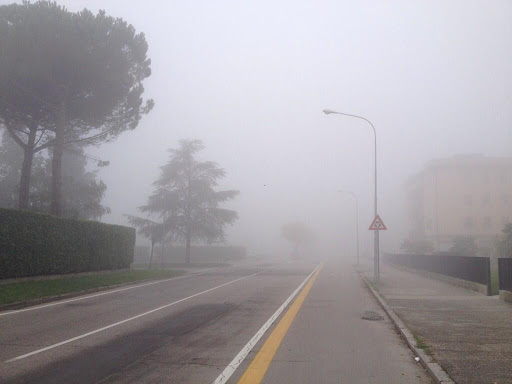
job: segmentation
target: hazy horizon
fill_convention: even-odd
[[[381,235],[382,250],[396,248],[406,234],[403,195],[403,182],[429,159],[475,153],[491,156],[511,156],[512,129],[512,79],[510,75],[512,32],[510,2],[446,1],[363,1],[359,2],[315,1],[244,2],[230,1],[179,1],[59,0],[73,12],[85,7],[95,12],[102,8],[110,15],[124,19],[146,35],[153,72],[146,84],[146,97],[155,99],[155,108],[134,131],[125,133],[113,143],[86,149],[88,154],[111,162],[98,175],[109,186],[103,203],[113,211],[101,221],[126,224],[123,214],[137,214],[137,207],[144,204],[161,167],[168,159],[168,149],[177,147],[180,138],[201,139],[206,147],[199,157],[217,162],[228,172],[221,187],[240,190],[240,196],[228,205],[239,212],[239,220],[228,232],[228,242],[261,252],[288,251],[279,234],[282,223],[301,219],[323,234],[327,245],[346,244],[344,253],[354,252],[354,207],[350,197],[336,192],[343,188],[359,194],[362,250],[372,251],[368,227],[373,217],[373,132],[363,121],[321,113],[326,108],[364,116],[374,123],[378,135],[379,211],[389,230]]]

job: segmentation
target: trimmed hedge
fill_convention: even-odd
[[[116,225],[111,225],[93,221],[84,221],[69,219],[64,219],[47,215],[0,208],[0,278],[11,278],[41,275],[75,273],[82,272],[128,268],[133,260],[136,234],[135,229]]]

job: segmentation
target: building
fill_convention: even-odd
[[[409,224],[409,239],[430,240],[437,251],[446,251],[452,246],[455,236],[472,236],[480,247],[492,247],[495,237],[512,218],[512,157],[488,157],[481,155],[459,156],[434,160],[427,163],[422,171],[410,178],[406,184],[407,205]]]

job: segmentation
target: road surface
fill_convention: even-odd
[[[431,382],[395,331],[387,318],[376,321],[362,320],[365,310],[384,315],[351,266],[346,263],[328,261],[323,264],[305,262],[249,263],[213,269],[197,274],[105,292],[11,312],[0,312],[0,383],[9,383],[238,383],[427,383]]]

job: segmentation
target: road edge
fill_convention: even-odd
[[[315,275],[323,266],[322,262],[312,271],[292,293],[253,336],[247,343],[224,369],[212,384],[223,384],[227,383],[246,358],[252,351],[254,347],[258,344],[265,334],[274,324],[287,308],[294,305],[297,295],[300,295],[302,290]]]
[[[11,310],[15,310],[53,302],[85,295],[109,290],[113,289],[120,288],[127,286],[140,284],[155,281],[169,279],[167,278],[151,278],[130,282],[105,286],[79,291],[66,293],[58,295],[42,297],[37,299],[13,303],[4,304],[0,305],[0,312]],[[182,275],[177,275],[176,277],[184,276]]]
[[[414,354],[419,358],[422,365],[435,382],[437,384],[446,384],[448,383],[455,384],[455,382],[441,366],[433,358],[429,356],[421,349],[416,347],[416,341],[412,333],[409,329],[391,308],[369,280],[362,275],[361,278],[365,283],[379,304],[391,320],[393,324]]]

